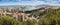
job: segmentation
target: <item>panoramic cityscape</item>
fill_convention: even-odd
[[[0,0],[0,25],[60,25],[60,0]]]

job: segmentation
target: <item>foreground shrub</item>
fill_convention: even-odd
[[[28,20],[22,23],[24,25],[38,25],[36,21],[34,20]]]
[[[13,17],[7,16],[0,16],[0,25],[21,25],[21,23],[12,18]]]

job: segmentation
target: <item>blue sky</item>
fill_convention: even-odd
[[[60,0],[0,0],[0,6],[4,6],[15,5],[32,5],[32,6],[45,4],[48,5],[56,5],[60,6]]]

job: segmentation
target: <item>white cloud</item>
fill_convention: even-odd
[[[47,0],[45,1],[29,1],[17,2],[5,3],[0,3],[0,6],[4,6],[15,5],[34,5],[32,6],[44,4],[49,5],[59,5],[60,6],[60,4],[58,2],[58,1]]]

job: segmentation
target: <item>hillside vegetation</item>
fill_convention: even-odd
[[[54,9],[48,9],[48,11],[44,14],[46,15],[42,16],[42,20],[38,21],[40,22],[39,25],[41,23],[45,25],[60,25],[60,9],[52,10]]]
[[[23,21],[24,22],[17,21],[13,18],[9,16],[0,16],[0,25],[60,25],[60,9],[52,10],[54,9],[48,9],[46,13],[45,11],[45,13],[39,21],[37,23],[35,20],[31,20]]]

